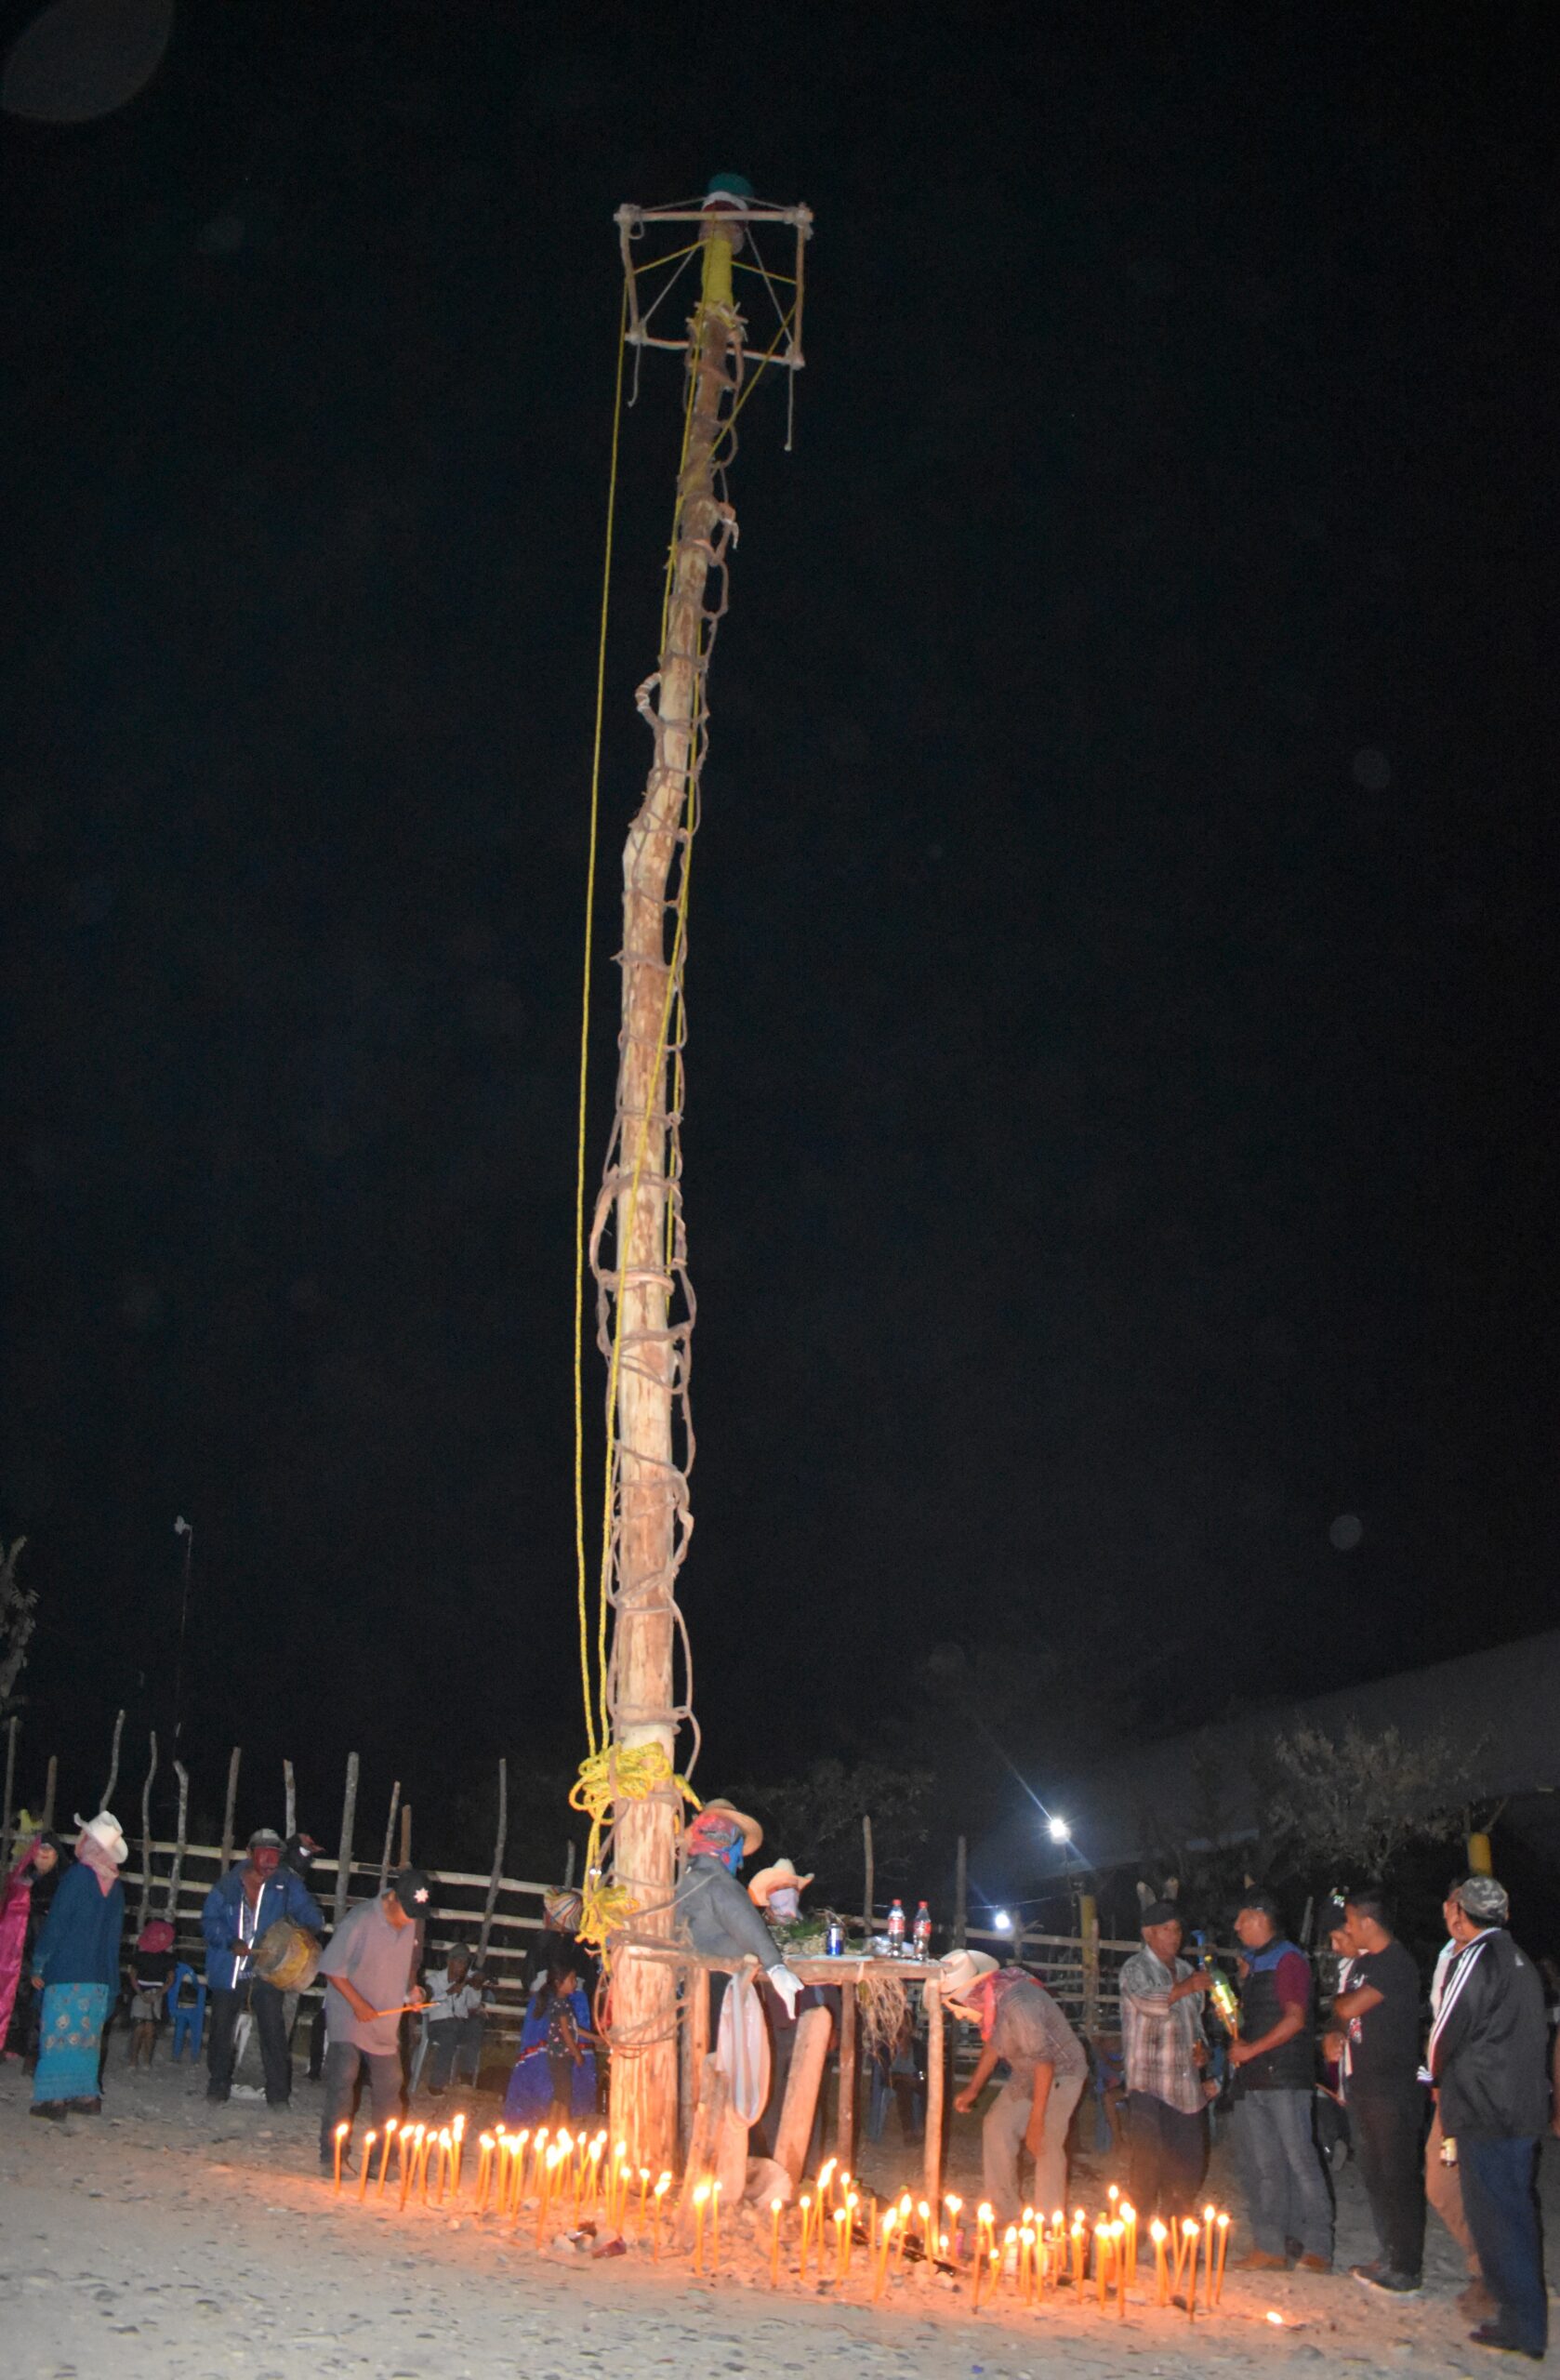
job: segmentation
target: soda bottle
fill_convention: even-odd
[[[906,1919],[902,1901],[896,1897],[892,1904],[887,1922],[887,1934],[890,1956],[903,1956],[906,1939]]]
[[[923,1898],[919,1903],[913,1927],[912,1937],[914,1954],[917,1960],[923,1963],[930,1960],[932,1954],[932,1924],[928,1905]]]

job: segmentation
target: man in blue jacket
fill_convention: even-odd
[[[287,2043],[283,1993],[254,1974],[253,1948],[271,1925],[283,1918],[316,1933],[325,1923],[319,1906],[293,1869],[282,1865],[284,1844],[276,1831],[263,1828],[250,1837],[245,1859],[212,1887],[203,1907],[202,1926],[207,1947],[206,1974],[211,2003],[208,2041],[208,2101],[222,2103],[230,2098],[235,2058],[235,2032],[240,2015],[252,2013],[259,2035],[267,2103],[274,2109],[284,2109],[290,2102],[291,2061]]]

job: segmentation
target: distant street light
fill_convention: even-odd
[[[1003,1908],[994,1911],[993,1920],[994,1929],[999,1933],[1011,1933],[1012,1921],[1010,1912]]]
[[[1048,1829],[1051,1840],[1056,1844],[1066,1844],[1070,1840],[1070,1828],[1066,1819],[1053,1815],[1049,1820]]]

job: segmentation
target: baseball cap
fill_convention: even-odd
[[[408,1917],[423,1918],[429,1913],[431,1900],[430,1880],[427,1872],[417,1868],[407,1868],[398,1872],[391,1880],[390,1888]]]
[[[247,1849],[251,1851],[260,1848],[283,1849],[283,1839],[277,1831],[269,1828],[262,1828],[254,1831],[248,1839]]]
[[[1475,1873],[1455,1886],[1450,1897],[1460,1905],[1468,1917],[1486,1924],[1505,1923],[1509,1913],[1509,1896],[1505,1888],[1492,1876]]]

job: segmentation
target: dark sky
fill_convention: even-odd
[[[692,921],[688,1201],[695,1286],[696,1537],[684,1579],[707,1743],[704,1785],[852,1745],[873,1718],[916,1744],[919,1661],[942,1640],[1134,1671],[1156,1725],[1503,1639],[1551,1620],[1557,1548],[1553,347],[1555,39],[1547,11],[1085,5],[1025,11],[529,11],[501,0],[217,0],[181,11],[164,72],[134,105],[90,127],[4,131],[7,1010],[3,1520],[45,1596],[28,1740],[67,1753],[66,1794],[92,1792],[112,1709],[165,1712],[181,1511],[196,1524],[195,1757],[209,1778],[230,1741],[334,1780],[348,1745],[432,1808],[493,1756],[575,1758],[570,1344],[575,1066],[594,646],[617,294],[614,207],[679,198],[727,166],[817,213],[795,454],[775,388],[748,406],[733,490],[744,531],[720,654]],[[593,1175],[604,1144],[615,1006],[615,853],[649,755],[631,690],[653,665],[681,389],[662,357],[627,424],[609,699]]]

